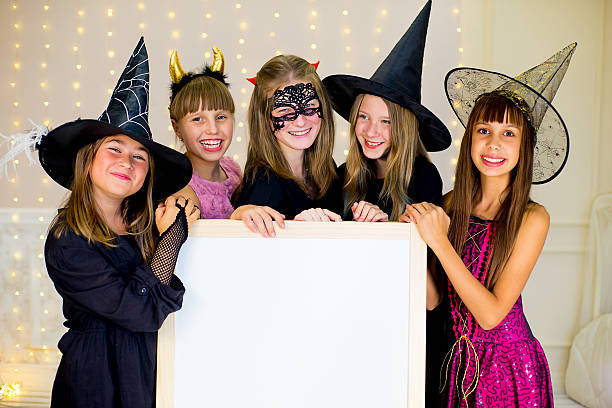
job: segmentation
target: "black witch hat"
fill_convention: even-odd
[[[61,125],[44,136],[37,147],[41,164],[50,177],[64,187],[70,189],[74,174],[74,160],[80,148],[101,138],[118,134],[124,134],[146,147],[153,158],[155,169],[153,184],[154,199],[164,198],[183,188],[189,181],[192,175],[192,168],[190,162],[186,156],[172,149],[153,141],[148,122],[149,73],[148,56],[143,38],[141,37],[113,91],[109,105],[98,119],[79,119]]]
[[[425,148],[429,151],[440,151],[446,149],[450,144],[452,139],[447,128],[434,114],[421,104],[421,82],[424,51],[428,24],[431,8],[431,0],[429,0],[425,5],[409,28],[370,79],[349,75],[334,75],[326,77],[323,81],[330,95],[334,109],[347,121],[353,104],[358,94],[372,94],[386,99],[408,109],[415,114],[419,122],[419,133]]]

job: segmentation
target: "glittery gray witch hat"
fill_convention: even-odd
[[[155,168],[153,184],[153,194],[156,199],[165,197],[179,190],[189,182],[192,174],[192,167],[186,156],[172,149],[153,141],[148,122],[149,73],[148,56],[143,38],[141,37],[115,87],[108,106],[98,119],[79,119],[63,124],[43,136],[37,147],[39,151],[39,159],[45,171],[59,184],[70,189],[74,173],[73,164],[77,151],[82,147],[104,137],[119,134],[124,134],[137,141],[147,148],[153,158]]]
[[[446,75],[445,86],[448,99],[453,109],[461,122],[465,127],[476,100],[480,95],[494,92],[506,97],[512,101],[522,110],[535,131],[536,141],[534,153],[533,184],[543,184],[555,178],[562,170],[567,160],[569,152],[569,135],[563,119],[551,103],[567,70],[577,44],[572,43],[542,63],[513,78],[500,73],[474,68],[455,68]]]
[[[411,25],[373,75],[369,79],[351,75],[339,74],[326,77],[323,82],[329,93],[335,111],[347,120],[356,97],[360,94],[370,94],[382,97],[410,110],[417,118],[419,125],[419,134],[425,147],[429,151],[440,151],[446,149],[450,144],[452,139],[448,130],[439,118],[421,103],[421,85],[424,51],[428,25],[431,9],[431,0],[429,0],[423,7]]]

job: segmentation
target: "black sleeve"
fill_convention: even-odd
[[[234,204],[235,208],[247,204],[262,206],[268,206],[282,213],[281,208],[281,204],[283,200],[283,190],[279,178],[271,172],[266,172],[261,169],[256,171],[255,176],[247,180],[244,184]]]
[[[438,171],[435,165],[423,157],[418,157],[415,161],[413,172],[409,188],[409,195],[414,203],[427,202],[440,206],[442,203],[442,180]]]
[[[344,209],[343,193],[344,173],[343,168],[336,167],[336,174],[337,176],[332,182],[326,193],[318,200],[313,203],[313,207],[318,207],[327,209],[342,216]]]
[[[185,289],[179,278],[173,274],[169,285],[164,285],[152,272],[150,266],[143,261],[127,273],[118,271],[104,252],[115,250],[111,248],[107,249],[98,245],[89,245],[87,241],[71,232],[67,232],[57,239],[50,232],[45,245],[45,259],[48,272],[57,290],[64,300],[78,308],[109,321],[128,330],[136,332],[151,332],[159,330],[167,315],[180,309]]]

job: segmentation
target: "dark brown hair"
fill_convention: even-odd
[[[476,101],[469,118],[461,145],[456,169],[454,190],[449,195],[445,206],[450,218],[449,238],[458,254],[462,253],[468,228],[469,218],[475,205],[481,197],[482,191],[480,175],[471,158],[472,137],[476,123],[481,121],[502,123],[508,122],[520,128],[522,134],[518,162],[510,175],[510,181],[504,192],[505,196],[494,219],[495,233],[495,243],[489,262],[486,285],[489,290],[493,288],[512,252],[517,234],[530,202],[530,190],[532,181],[535,134],[532,127],[521,109],[507,98],[496,93],[482,94]]]

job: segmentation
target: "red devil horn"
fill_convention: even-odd
[[[317,70],[319,65],[320,61],[315,62],[317,63],[311,63],[311,66],[312,64],[315,68],[315,70]]]
[[[246,79],[254,85],[256,85],[256,75],[255,77],[247,78]]]

